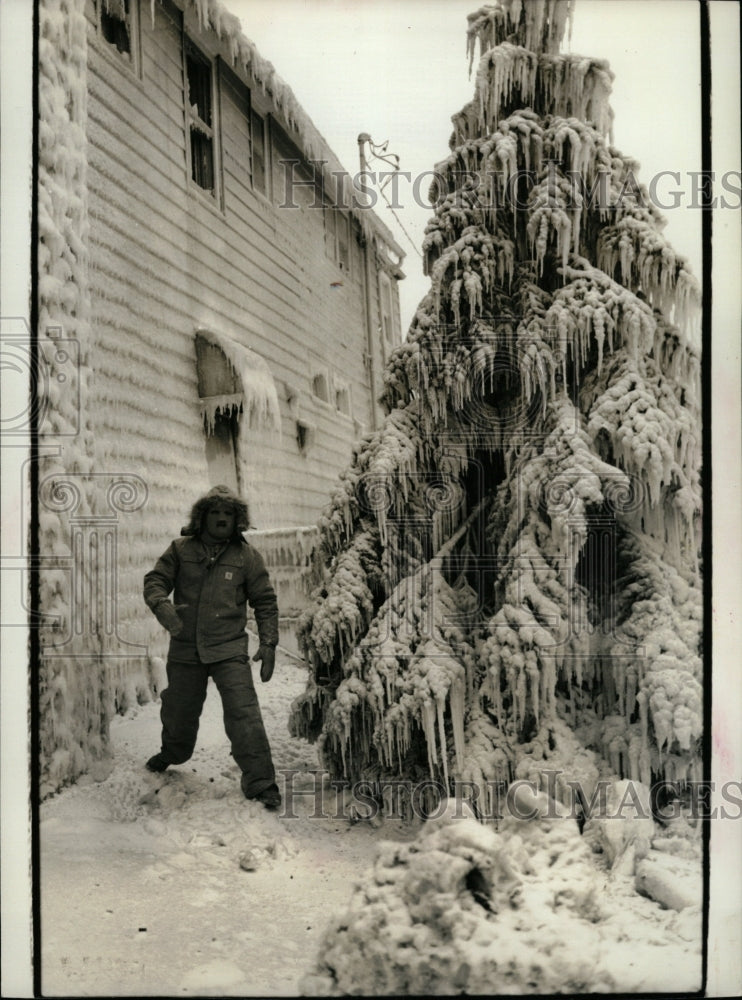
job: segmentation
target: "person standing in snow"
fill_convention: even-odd
[[[248,526],[248,505],[226,486],[216,486],[193,504],[188,524],[144,577],[144,601],[171,635],[167,665],[168,686],[161,694],[162,749],[145,763],[149,771],[162,772],[171,764],[180,764],[192,757],[209,676],[213,678],[222,699],[225,730],[231,744],[232,755],[242,770],[241,787],[246,798],[262,802],[268,809],[277,809],[282,802],[248,660],[248,638],[246,632],[246,603],[254,610],[259,636],[259,648],[252,660],[261,661],[260,680],[267,683],[273,675],[278,634],[278,610],[276,597],[261,555],[241,536]]]

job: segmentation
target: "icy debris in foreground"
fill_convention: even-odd
[[[558,818],[559,806],[540,792],[535,803],[544,817],[526,821],[511,816],[501,822],[498,832],[477,822],[464,804],[449,800],[441,818],[428,820],[417,841],[409,844],[382,842],[373,868],[358,885],[347,910],[334,918],[324,935],[316,968],[299,983],[304,995],[418,995],[625,992],[649,990],[693,990],[699,986],[700,956],[698,946],[701,908],[691,907],[678,915],[647,900],[645,909],[638,909],[632,879],[610,874],[602,867],[572,818]]]

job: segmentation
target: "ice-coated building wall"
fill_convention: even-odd
[[[352,207],[337,160],[282,80],[242,34],[238,20],[212,0],[41,0],[39,33],[39,339],[60,355],[62,341],[69,341],[74,393],[50,377],[47,422],[39,428],[38,517],[40,644],[42,795],[55,790],[106,757],[109,715],[156,695],[167,638],[140,598],[142,575],[181,527],[193,500],[215,482],[232,481],[249,500],[257,547],[264,546],[289,618],[302,599],[301,573],[310,574],[311,530],[358,437],[378,422],[382,363],[400,337],[397,283],[403,255],[383,223],[369,211]]]

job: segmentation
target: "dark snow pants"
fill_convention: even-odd
[[[209,675],[213,678],[221,697],[225,730],[231,744],[232,755],[243,772],[243,791],[247,797],[253,797],[274,783],[275,777],[270,748],[264,727],[247,655],[208,664],[199,661],[190,663],[167,660],[168,687],[161,694],[162,756],[171,764],[181,764],[191,758],[196,742],[200,717],[206,695]]]

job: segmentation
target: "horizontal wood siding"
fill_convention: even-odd
[[[103,470],[142,475],[149,491],[146,509],[120,523],[119,581],[126,639],[155,641],[155,650],[164,649],[164,637],[152,640],[152,620],[140,597],[142,574],[183,524],[192,501],[210,486],[198,399],[194,333],[199,326],[222,332],[262,355],[271,368],[281,404],[281,436],[253,429],[248,439],[248,482],[243,484],[256,527],[263,529],[314,524],[349,457],[359,430],[372,428],[373,398],[364,357],[367,348],[364,261],[358,224],[352,226],[350,271],[343,271],[325,250],[325,216],[309,187],[295,189],[296,208],[286,208],[282,159],[300,156],[277,120],[269,119],[271,199],[264,198],[251,187],[249,89],[221,59],[213,61],[219,82],[218,113],[221,137],[220,204],[190,182],[186,152],[181,17],[176,7],[160,2],[140,10],[141,49],[138,74],[99,36],[89,3],[88,190],[96,439]],[[312,377],[321,370],[349,387],[352,411],[348,417],[312,395]],[[382,357],[377,281],[374,264],[370,298],[378,395]],[[316,427],[311,447],[302,454],[297,439],[296,417]],[[214,54],[219,43],[193,32],[193,40]],[[310,179],[313,172],[305,165],[300,177]]]

